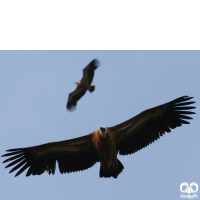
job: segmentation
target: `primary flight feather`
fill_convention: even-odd
[[[161,105],[144,111],[132,118],[122,123],[112,127],[102,127],[87,135],[78,138],[57,142],[53,142],[31,147],[6,150],[10,153],[5,154],[1,157],[10,157],[2,163],[10,162],[6,167],[13,167],[10,171],[10,173],[16,170],[18,170],[15,176],[21,174],[24,170],[28,169],[26,176],[35,175],[40,175],[46,171],[50,174],[55,174],[56,162],[58,162],[58,166],[61,173],[69,173],[87,169],[94,165],[96,162],[100,162],[100,177],[112,177],[117,178],[124,168],[121,162],[117,158],[117,154],[126,155],[134,153],[150,144],[161,136],[175,128],[180,126],[183,124],[188,124],[190,123],[186,120],[193,119],[187,115],[196,114],[190,110],[196,108],[188,105],[195,103],[194,101],[188,101],[194,97],[183,96],[167,103]]]
[[[97,68],[99,65],[99,61],[97,59],[93,59],[83,70],[83,75],[82,79],[78,82],[76,82],[77,86],[77,87],[73,92],[69,94],[67,105],[67,109],[70,111],[74,110],[76,107],[77,102],[86,92],[88,89],[91,93],[92,92],[95,90],[95,86],[92,86],[91,84],[94,76],[94,72]]]

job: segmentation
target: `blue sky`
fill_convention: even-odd
[[[61,175],[57,167],[55,176],[45,173],[39,176],[25,177],[25,172],[16,178],[14,173],[8,173],[11,168],[4,170],[5,164],[1,164],[0,171],[1,198],[5,200],[15,199],[26,200],[44,199],[53,200],[58,199],[62,200],[67,199],[73,200],[80,199],[86,200],[91,199],[99,200],[104,199],[112,199],[119,200],[123,199],[180,199],[180,184],[184,182],[200,184],[200,177],[199,173],[200,165],[199,157],[200,147],[199,143],[200,137],[198,127],[200,119],[199,115],[200,101],[199,85],[200,73],[200,51],[0,51],[1,66],[0,71],[0,86],[1,94],[0,102],[1,120],[0,133],[0,148],[1,156],[8,149],[12,148],[27,147],[55,141],[59,141],[73,138],[88,134],[102,126],[114,126],[134,116],[144,110],[167,102],[184,95],[193,96],[197,107],[190,125],[184,125],[173,130],[154,143],[134,154],[127,156],[118,156],[119,160],[124,164],[124,169],[117,179],[99,178],[99,162],[86,171]],[[78,103],[76,111],[70,113],[65,109],[68,96],[76,87],[74,83],[82,78],[83,69],[93,58],[98,58],[101,64],[95,72],[93,83],[97,88],[92,94],[88,92]],[[1,162],[5,159],[0,157]]]

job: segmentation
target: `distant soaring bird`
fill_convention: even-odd
[[[70,111],[74,110],[76,107],[77,102],[86,92],[88,89],[91,93],[92,92],[95,90],[95,86],[93,86],[91,85],[94,75],[94,70],[96,70],[99,65],[99,61],[97,59],[93,59],[83,70],[83,75],[82,79],[78,82],[76,82],[77,86],[76,90],[69,94],[67,105],[67,109]]]
[[[40,175],[46,171],[50,174],[55,174],[56,162],[58,162],[58,166],[61,173],[69,173],[87,169],[92,166],[97,162],[101,162],[100,169],[100,177],[112,177],[117,178],[124,168],[121,162],[117,158],[117,154],[126,155],[134,153],[150,144],[165,134],[165,132],[170,132],[171,130],[184,124],[189,124],[187,120],[192,118],[187,115],[196,113],[187,110],[196,108],[188,105],[196,102],[192,101],[187,102],[194,97],[183,96],[167,103],[161,105],[144,111],[132,118],[122,123],[112,127],[102,127],[87,135],[78,138],[57,142],[53,142],[31,147],[6,150],[9,152],[1,157],[8,156],[10,157],[2,163],[11,162],[5,168],[15,166],[11,169],[10,173],[18,169],[19,169],[15,176],[21,174],[24,170],[28,169],[26,176],[35,175]]]

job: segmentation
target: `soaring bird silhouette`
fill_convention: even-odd
[[[5,168],[15,166],[11,169],[10,173],[18,169],[19,169],[15,176],[21,174],[24,170],[28,169],[26,176],[35,175],[40,175],[46,171],[50,174],[55,174],[56,162],[57,160],[59,168],[61,173],[69,173],[87,169],[92,166],[97,162],[100,162],[100,177],[112,177],[117,178],[124,168],[121,162],[117,158],[117,154],[126,155],[134,153],[150,144],[165,134],[165,132],[170,132],[171,130],[184,124],[189,124],[188,119],[193,119],[187,115],[194,114],[196,113],[189,111],[187,111],[195,108],[187,105],[195,103],[194,101],[187,101],[194,97],[183,96],[167,103],[161,105],[144,111],[132,118],[122,123],[112,127],[102,127],[87,135],[78,138],[57,142],[53,142],[31,147],[12,149],[7,150],[9,153],[3,155],[3,157],[10,156],[2,163],[11,162]]]
[[[76,107],[77,102],[86,92],[88,89],[91,93],[92,92],[95,90],[95,86],[92,86],[91,84],[94,76],[94,72],[97,68],[99,65],[99,61],[97,59],[93,59],[83,70],[83,75],[82,79],[78,82],[76,82],[77,86],[77,87],[73,92],[69,94],[67,105],[67,109],[70,111],[74,110]]]

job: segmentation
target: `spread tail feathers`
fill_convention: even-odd
[[[112,176],[113,178],[117,178],[117,176],[121,173],[124,168],[124,167],[120,161],[118,160],[117,160],[118,162],[118,166],[117,170],[114,171],[110,170],[106,170],[104,167],[103,169],[101,165],[100,168],[100,177],[103,177],[108,178]]]
[[[95,90],[95,86],[90,86],[89,91],[92,92]]]

